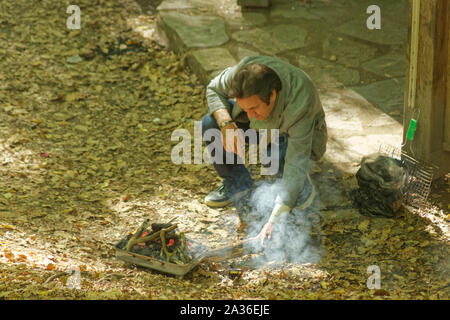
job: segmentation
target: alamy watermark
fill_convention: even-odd
[[[367,274],[371,274],[368,278],[366,284],[368,289],[381,289],[381,271],[378,265],[369,265],[367,269]]]
[[[70,270],[69,273],[70,275],[67,280],[66,285],[68,288],[73,289],[81,289],[81,274],[79,269],[77,268],[73,269],[75,270]]]
[[[81,27],[81,11],[79,6],[75,5],[71,5],[67,7],[66,13],[71,15],[67,18],[66,23],[67,28],[73,30],[79,30]]]
[[[379,6],[375,5],[372,5],[368,7],[366,13],[372,15],[367,19],[366,24],[368,29],[371,30],[377,29],[377,30],[381,29],[381,10]]]
[[[178,129],[174,130],[171,136],[171,141],[181,141],[172,148],[171,159],[174,164],[198,164],[207,163],[224,164],[225,157],[225,164],[244,164],[245,160],[238,156],[235,162],[233,153],[227,152],[224,157],[224,151],[221,130],[213,128],[206,130],[202,137],[202,125],[201,121],[194,121],[194,156],[192,157],[191,149],[192,145],[192,138],[190,132],[186,129]],[[241,129],[233,130],[229,129],[226,133],[226,144],[232,144],[239,134],[248,139],[249,150],[248,152],[249,164],[257,164],[259,154],[259,161],[264,167],[261,168],[261,175],[273,175],[277,173],[279,168],[279,129],[274,129],[270,130],[270,140],[271,144],[270,155],[267,154],[268,136],[268,129],[260,129],[258,132],[254,129],[249,129],[245,131]],[[209,143],[206,149],[202,152],[203,141]],[[245,144],[241,146],[241,154],[245,154]],[[258,140],[259,142],[259,153],[258,150]]]

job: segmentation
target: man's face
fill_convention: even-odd
[[[254,118],[257,120],[262,121],[268,118],[272,111],[275,105],[277,92],[274,88],[271,95],[269,104],[267,104],[260,99],[256,94],[246,98],[236,98],[237,103],[247,114],[249,118]]]

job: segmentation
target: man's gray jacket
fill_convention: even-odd
[[[252,56],[243,58],[236,66],[226,69],[211,81],[206,90],[206,96],[210,114],[219,109],[231,109],[228,100],[228,93],[233,77],[243,67],[250,64],[260,64],[265,65],[274,71],[279,77],[282,83],[282,89],[278,92],[274,109],[265,121],[257,121],[250,118],[250,128],[256,128],[279,129],[280,135],[287,134],[288,138],[288,145],[286,153],[282,182],[284,191],[278,195],[276,201],[291,208],[295,207],[296,202],[305,180],[309,167],[309,159],[319,160],[325,152],[327,138],[325,116],[317,91],[312,81],[307,74],[298,68],[277,58],[265,56]],[[242,117],[243,110],[236,103],[231,115],[234,120]]]

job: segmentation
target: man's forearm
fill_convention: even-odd
[[[231,116],[228,110],[226,109],[221,109],[214,111],[213,114],[212,114],[216,121],[218,125],[219,125],[225,121],[229,121],[232,120]]]
[[[285,205],[280,203],[276,203],[269,218],[268,222],[275,223],[280,221],[280,219],[282,219],[290,212],[291,208]]]

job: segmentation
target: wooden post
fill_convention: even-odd
[[[237,4],[243,7],[250,8],[254,7],[255,8],[259,7],[260,8],[268,8],[270,5],[270,0],[237,0]]]
[[[450,56],[449,59],[447,62],[447,92],[445,116],[444,141],[444,147],[443,145],[444,150],[450,152]],[[447,36],[448,48],[448,54],[450,55],[450,33],[449,31]],[[447,23],[450,23],[450,9],[448,15],[447,19]],[[447,26],[450,27],[450,25]]]
[[[404,137],[408,129],[411,118],[415,118],[417,122],[417,129],[413,140],[409,142],[412,148],[404,147],[404,151],[416,158],[437,166],[434,173],[434,179],[439,177],[450,171],[450,83],[449,79],[450,63],[449,55],[450,51],[449,35],[450,31],[450,5],[448,0],[409,0],[409,44],[407,52],[407,57],[410,64],[407,73],[407,78],[405,92],[404,123]],[[420,13],[418,21],[418,43],[416,73],[414,72],[414,54],[414,45],[412,49],[410,43],[414,43],[413,30],[413,11],[416,4],[420,4]],[[415,97],[411,99],[410,89],[415,84]],[[416,79],[412,78],[416,74]]]

